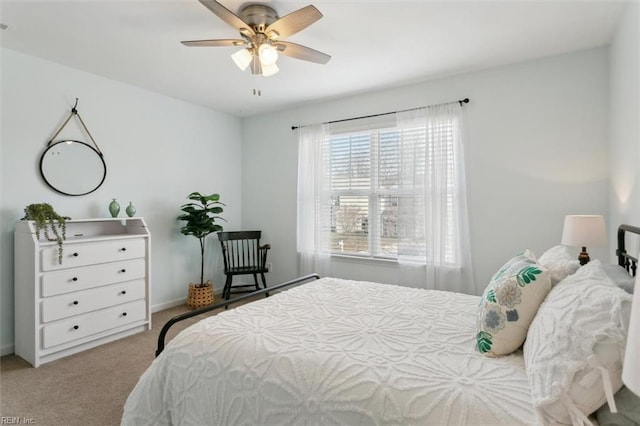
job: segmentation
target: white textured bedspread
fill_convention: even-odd
[[[373,283],[324,278],[210,317],[186,329],[176,336],[140,379],[126,402],[122,422],[126,425],[518,425],[534,423],[530,392],[521,354],[498,358],[486,358],[474,350],[478,297],[449,292],[424,290]]]

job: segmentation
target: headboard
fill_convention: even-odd
[[[628,233],[633,234],[640,239],[640,228],[634,226],[622,224],[618,227],[617,240],[617,245],[616,254],[618,258],[618,264],[627,270],[632,276],[636,276],[637,264],[638,259],[627,252],[626,237]]]

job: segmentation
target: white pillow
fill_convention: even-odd
[[[528,328],[540,304],[551,288],[550,276],[545,268],[537,263],[532,252],[527,251],[509,260],[492,278],[485,290],[480,303],[477,320],[476,348],[482,354],[493,357],[510,354],[521,346],[525,339]]]
[[[607,274],[608,278],[612,280],[613,283],[624,290],[628,293],[633,294],[634,290],[635,281],[635,277],[631,276],[624,268],[616,264],[608,264],[603,266],[604,272]]]
[[[552,285],[554,286],[567,276],[576,272],[580,266],[579,261],[574,257],[566,246],[558,245],[549,249],[542,254],[538,260],[539,263],[549,269],[551,276]]]
[[[524,357],[534,405],[539,423],[548,424],[591,424],[587,417],[609,399],[613,400],[613,395],[621,386],[621,367],[631,303],[631,296],[614,285],[607,277],[599,261],[595,260],[582,267],[574,274],[569,276],[551,290],[542,304],[530,326],[524,347]]]

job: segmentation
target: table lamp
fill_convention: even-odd
[[[590,258],[586,250],[586,246],[593,247],[599,247],[606,246],[607,242],[603,215],[567,215],[565,217],[561,244],[569,246],[577,246],[583,248],[578,258],[581,265],[588,263]]]

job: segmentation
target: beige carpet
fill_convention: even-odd
[[[31,421],[37,425],[119,425],[124,402],[142,374],[153,360],[159,332],[168,319],[188,310],[185,305],[159,312],[152,316],[153,329],[34,368],[14,354],[0,358],[0,422],[4,416],[19,417],[20,425]],[[182,329],[205,316],[191,318],[173,326],[168,335],[167,342]]]

